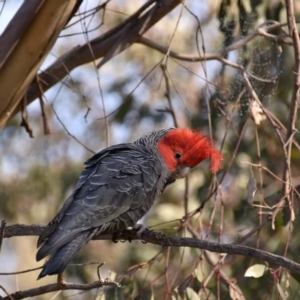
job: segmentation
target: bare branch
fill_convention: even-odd
[[[4,293],[8,296],[4,298],[6,298],[6,299],[10,300],[14,300],[14,298],[12,298],[12,297],[2,285],[0,285],[0,289],[4,291]],[[2,296],[1,299],[3,299]]]
[[[300,95],[300,40],[295,18],[294,1],[290,0],[286,0],[287,21],[289,30],[290,37],[292,38],[295,59],[294,76],[294,86],[292,95],[290,108],[289,123],[287,129],[286,146],[286,150],[287,154],[284,168],[283,177],[283,182],[285,182],[283,186],[283,195],[285,195],[287,202],[289,206],[290,214],[290,220],[293,221],[295,217],[292,202],[289,194],[291,190],[290,183],[292,179],[290,163],[291,163],[291,155],[293,135],[297,132],[295,125],[297,118],[297,111],[298,103]]]
[[[1,221],[0,230],[0,252],[1,254],[2,241],[3,241],[5,226],[6,228],[6,221],[4,220]]]
[[[300,265],[292,260],[266,251],[238,244],[222,244],[194,238],[180,237],[162,237],[153,231],[145,230],[142,235],[143,242],[164,246],[181,247],[187,247],[200,249],[218,253],[226,253],[247,256],[257,258],[284,268],[292,272],[300,273]],[[17,225],[19,224],[5,227],[4,238],[16,236],[36,236],[40,235],[44,228],[44,226],[36,225]],[[137,230],[126,230],[117,237],[121,240],[126,240],[130,241],[139,239],[137,235]],[[98,236],[93,239],[99,240],[112,240],[114,235],[106,235],[104,236]]]
[[[105,57],[98,66],[102,65],[111,58],[128,48],[134,43],[140,43],[152,48],[164,54],[169,53],[170,57],[185,61],[193,62],[211,60],[217,60],[236,69],[242,67],[224,58],[229,52],[238,49],[246,44],[257,36],[269,31],[281,28],[288,24],[273,22],[270,26],[270,23],[264,23],[246,37],[235,42],[228,47],[223,49],[219,52],[214,54],[206,54],[202,57],[191,55],[179,54],[142,36],[146,31],[173,9],[181,2],[178,0],[164,0],[157,4],[153,8],[148,9],[149,5],[154,1],[149,1],[140,9],[123,23],[112,29],[101,36],[81,46],[78,46],[61,56],[58,60],[39,75],[39,79],[42,84],[43,91],[46,91],[70,73],[74,68],[87,63],[93,60],[90,49],[93,49],[94,59]],[[27,103],[29,104],[37,98],[40,94],[40,89],[36,82],[32,82],[27,91]],[[21,110],[19,105],[14,112],[14,115]],[[143,12],[142,8],[148,10],[141,18],[140,16]]]
[[[45,227],[45,226],[33,224],[31,225],[18,224],[14,225],[6,226],[4,233],[4,238],[9,238],[17,236],[39,236],[43,231]]]
[[[38,1],[34,0],[28,5],[27,1],[23,3],[9,24],[0,38],[0,113],[0,127],[3,127],[12,116],[15,109],[20,106],[20,103],[26,92],[29,86],[34,79],[38,70],[54,44],[60,32],[75,9],[78,2],[75,0],[63,2],[56,0],[50,0]]]
[[[149,4],[153,4],[153,0],[146,3],[142,8],[123,23],[112,29],[101,36],[81,46],[78,46],[61,56],[58,60],[43,72],[39,76],[44,92],[61,80],[73,69],[81,65],[91,62],[93,58],[91,54],[90,47],[93,49],[93,54],[96,59],[103,57],[101,64],[102,65],[110,59],[128,48],[139,39],[139,37],[177,6],[182,1],[178,0],[166,0],[158,1],[153,7],[149,9]],[[27,91],[27,100],[29,104],[39,96],[40,92],[36,82],[34,80]],[[17,107],[13,114],[15,114],[20,111],[20,107]]]
[[[57,283],[41,286],[37,288],[30,289],[13,293],[6,297],[0,298],[3,300],[12,300],[10,299],[18,300],[23,299],[28,297],[32,297],[40,295],[51,292],[59,291],[64,290],[78,290],[87,291],[92,289],[99,288],[105,286],[118,286],[119,288],[119,284],[116,282],[111,281],[107,280],[108,281],[96,281],[92,283],[86,284],[80,284],[66,283],[62,285]]]
[[[51,106],[54,113],[57,119],[69,136],[71,137],[82,146],[88,151],[92,153],[93,154],[97,153],[91,149],[83,143],[77,138],[72,134],[70,132],[60,118],[55,110],[53,106]]]
[[[51,133],[49,124],[46,112],[45,111],[45,107],[43,99],[43,96],[44,92],[43,92],[41,84],[40,84],[38,76],[37,75],[35,79],[37,82],[37,84],[39,88],[41,93],[40,94],[38,98],[39,98],[41,110],[41,114],[43,122],[44,134],[47,135]]]

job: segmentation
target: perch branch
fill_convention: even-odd
[[[37,288],[34,288],[9,294],[8,296],[1,298],[0,299],[3,300],[12,300],[10,299],[18,300],[30,297],[32,297],[40,295],[47,293],[52,292],[63,290],[78,290],[87,291],[92,289],[99,288],[105,286],[119,286],[119,284],[115,282],[111,281],[95,281],[95,282],[87,284],[80,284],[66,283],[62,285],[57,283],[41,286]]]
[[[218,253],[224,253],[248,256],[260,259],[265,261],[285,268],[290,271],[300,273],[300,265],[290,259],[262,250],[238,244],[222,244],[194,238],[180,237],[162,237],[149,230],[145,230],[142,235],[142,240],[148,243],[164,246],[181,247],[187,247],[200,249]],[[4,238],[7,238],[15,236],[36,236],[40,235],[44,228],[44,226],[36,225],[18,225],[11,225],[6,227],[4,233]],[[118,238],[122,240],[138,240],[137,231],[135,230],[125,230]],[[94,239],[101,240],[112,240],[114,236],[110,235],[96,236]]]

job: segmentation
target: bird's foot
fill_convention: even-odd
[[[157,232],[150,229],[144,225],[138,223],[134,225],[132,229],[137,230],[137,235],[139,239],[140,239],[142,243],[146,243],[146,242],[142,237],[143,233],[147,234],[148,235],[152,236],[156,239],[161,239],[165,237],[165,234],[162,232]]]
[[[146,243],[146,242],[143,238],[143,234],[155,239],[163,239],[165,236],[165,234],[161,232],[156,232],[151,230],[144,225],[142,224],[137,223],[137,224],[122,231],[116,232],[114,233],[112,237],[112,241],[116,243],[119,241],[123,242],[127,239],[130,243],[132,241],[131,234],[128,234],[129,231],[135,231],[137,236],[141,241],[142,243]]]
[[[137,230],[137,232],[136,233],[139,239],[142,239],[142,233],[148,230],[149,230],[146,226],[142,224],[136,223],[132,228],[132,230]]]
[[[123,243],[127,240],[131,243],[132,239],[129,237],[127,236],[129,235],[125,233],[129,231],[127,230],[131,230],[134,228],[130,227],[129,227],[124,230],[115,232],[112,235],[112,240],[114,243],[118,243],[119,241]]]
[[[120,240],[121,235],[122,237],[123,230],[120,234],[120,232],[114,232],[112,235],[112,240],[114,243],[118,243]]]

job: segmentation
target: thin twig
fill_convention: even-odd
[[[86,45],[76,47],[61,57],[53,64],[43,72],[39,76],[42,83],[44,91],[46,91],[68,74],[74,68],[91,61],[91,56],[87,45]],[[270,22],[264,23],[247,36],[233,43],[228,47],[215,54],[207,54],[202,57],[191,55],[177,54],[171,50],[168,55],[177,59],[194,62],[208,60],[219,60],[220,62],[227,63],[233,67],[240,66],[229,61],[223,58],[231,51],[236,50],[245,45],[259,34],[259,30],[262,28],[268,31],[279,29],[287,25],[286,23],[273,22],[270,26]],[[142,11],[137,11],[137,14],[134,14],[125,21],[109,31],[103,34],[102,36],[91,41],[94,53],[97,59],[106,55],[110,50],[113,44],[120,40],[120,35],[117,33],[129,23],[134,21],[142,23],[147,16],[144,16],[139,19],[138,18]],[[133,43],[142,43],[149,47],[151,47],[164,54],[168,52],[168,48],[154,43],[138,34],[137,34],[132,37],[127,30],[124,34],[130,39],[130,45],[129,44],[125,46],[127,48]],[[160,10],[156,10],[157,14],[149,26],[152,26],[168,12],[178,5],[181,1],[174,1],[162,6]],[[39,93],[39,89],[34,81],[27,91],[27,104],[29,104],[37,98]],[[148,1],[145,5],[151,5],[149,4],[155,1]],[[20,110],[20,106],[15,110],[14,114]]]
[[[41,95],[38,97],[39,99],[41,110],[41,112],[43,123],[44,134],[47,135],[49,135],[51,133],[49,124],[46,112],[45,111],[45,107],[43,99]]]
[[[4,232],[6,225],[6,221],[4,220],[1,221],[0,232],[0,254],[1,252],[2,244],[4,236]]]
[[[257,156],[258,164],[261,165],[262,165],[261,160],[261,153],[259,135],[258,131],[258,127],[254,122],[253,126],[255,127],[254,129],[255,133],[256,145]],[[258,169],[259,173],[259,182],[260,200],[260,205],[262,206],[264,203],[263,183],[262,169],[263,168],[260,168]],[[259,225],[260,223],[261,225],[263,216],[262,215],[262,207],[259,207],[259,212],[258,216],[259,220]],[[257,230],[257,235],[256,246],[258,249],[260,241],[259,238],[260,230]],[[251,171],[252,173],[252,168]]]
[[[21,121],[20,126],[23,127],[24,127],[30,138],[34,138],[33,131],[28,121],[27,107],[28,103],[27,102],[27,98],[26,93],[21,101]]]
[[[109,129],[108,116],[107,116],[105,104],[103,90],[101,85],[100,78],[98,70],[96,63],[96,58],[92,47],[88,36],[86,33],[84,36],[86,39],[86,44],[87,44],[90,51],[91,55],[93,58],[93,64],[96,75],[98,87],[100,95],[101,102],[104,121],[105,125],[106,141],[106,147],[108,147],[110,143],[110,133]],[[87,30],[86,27],[85,30]]]
[[[178,122],[175,113],[172,103],[171,98],[170,88],[169,79],[166,70],[165,66],[162,64],[160,65],[163,73],[163,76],[165,80],[166,89],[165,96],[166,97],[168,102],[169,108],[168,112],[172,115],[173,121],[175,127],[178,128]]]
[[[243,124],[241,127],[236,144],[230,160],[227,167],[225,172],[222,175],[218,185],[221,185],[226,176],[231,168],[235,159],[243,136],[246,129],[246,125],[249,117],[249,114],[245,119]],[[192,217],[203,209],[206,203],[212,196],[218,188],[217,186],[208,196],[204,201],[202,201],[201,205],[188,216],[187,219]]]
[[[93,154],[97,153],[96,152],[92,150],[84,144],[77,138],[72,134],[70,132],[60,118],[55,110],[53,106],[51,106],[52,109],[57,119],[69,136],[71,137],[82,146],[87,150]]]
[[[37,85],[40,91],[40,95],[38,97],[40,102],[41,112],[43,122],[44,134],[47,135],[51,133],[49,124],[46,112],[45,111],[45,107],[44,103],[43,98],[44,93],[42,85],[40,82],[40,79],[38,75],[35,78]]]
[[[4,276],[17,275],[27,273],[34,271],[39,270],[43,268],[43,266],[41,266],[39,267],[33,268],[20,271],[12,272],[0,272],[0,276]],[[91,265],[98,265],[101,263],[97,262],[88,262],[88,263],[70,264],[66,267],[79,267]]]
[[[183,13],[185,2],[185,0],[183,0],[183,2],[180,11],[179,16],[176,23],[174,30],[172,34],[171,39],[168,45],[168,47],[163,60],[162,64],[166,69],[167,63],[167,61],[171,50],[175,35],[177,31],[179,23],[181,19]]]
[[[6,298],[10,300],[16,300],[10,295],[12,294],[9,294],[5,288],[1,285],[0,284],[0,289],[2,289],[7,296],[8,297],[1,297],[0,295],[1,298],[0,299],[2,300]]]

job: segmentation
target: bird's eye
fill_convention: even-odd
[[[177,152],[175,153],[175,157],[178,161],[181,157],[181,153]]]

